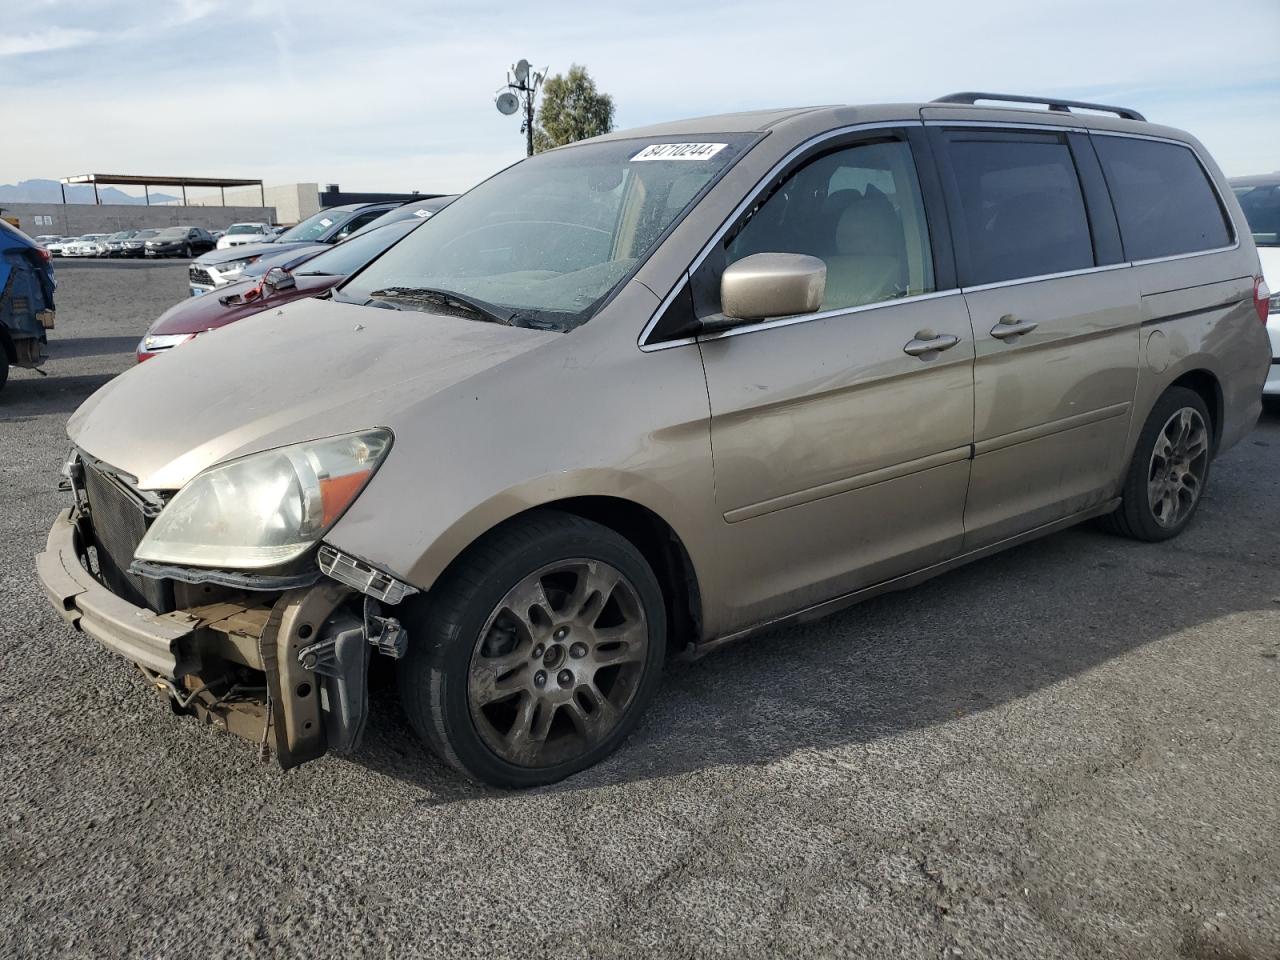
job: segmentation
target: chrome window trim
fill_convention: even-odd
[[[960,288],[962,293],[974,293],[994,289],[1103,272],[1131,267],[1131,263],[1125,262],[1097,266],[1028,277],[1023,277]]]
[[[743,334],[792,325],[871,311],[888,307],[960,295],[963,291],[959,288],[951,288],[943,291],[937,291],[859,305],[834,309],[808,314],[777,318],[746,324],[696,338],[702,342],[709,342]]]
[[[1141,260],[1131,261],[1126,265],[1130,266],[1139,266],[1187,259],[1229,252],[1239,249],[1240,245],[1239,238],[1235,243],[1226,246],[1191,252]]]

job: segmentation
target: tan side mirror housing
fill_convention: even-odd
[[[724,317],[739,321],[753,321],[812,313],[820,309],[825,292],[827,268],[821,259],[808,255],[788,253],[759,253],[738,260],[724,270],[721,280],[721,307]]]

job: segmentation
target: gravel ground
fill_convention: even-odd
[[[0,636],[0,956],[409,956],[1054,958],[1280,958],[1280,762],[1277,752],[1280,634],[1280,418],[1272,415],[1218,463],[1197,523],[1174,544],[1139,545],[1086,529],[1067,532],[808,626],[778,631],[692,664],[672,664],[656,703],[632,739],[607,763],[556,787],[518,795],[486,791],[457,780],[406,732],[390,685],[380,683],[364,748],[356,760],[325,759],[288,773],[258,764],[251,745],[171,713],[130,667],[64,625],[42,599],[31,563],[63,498],[55,489],[67,416],[92,390],[131,363],[131,350],[151,318],[186,292],[182,265],[60,265],[59,319],[45,378],[18,370],[0,398],[0,590],[7,610]]]

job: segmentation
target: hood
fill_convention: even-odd
[[[220,287],[210,293],[185,299],[167,310],[148,328],[147,335],[193,334],[216,328],[297,299],[314,296],[328,289],[344,278],[337,276],[300,276],[295,278],[297,286],[245,303],[232,303],[226,306],[221,302],[223,298],[242,296],[257,286],[257,281],[241,280]]]
[[[95,392],[68,421],[68,436],[84,452],[132,475],[145,489],[177,489],[213,463],[283,445],[378,426],[396,428],[424,415],[422,408],[434,395],[541,346],[562,339],[561,334],[412,311],[395,311],[311,299],[263,312],[134,367]]]
[[[259,256],[284,252],[293,249],[314,245],[310,242],[282,243],[268,242],[270,243],[259,243],[243,244],[222,249],[216,249],[203,254],[193,261],[197,264],[209,264],[214,265],[232,260],[238,260],[250,256]]]
[[[288,270],[290,265],[332,248],[327,244],[286,244],[281,246],[282,252],[264,254],[244,268],[243,275],[257,277],[264,275],[271,267],[280,266]],[[274,246],[268,250],[276,250]]]

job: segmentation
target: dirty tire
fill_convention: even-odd
[[[1182,387],[1171,387],[1159,398],[1145,422],[1134,451],[1132,460],[1122,488],[1122,503],[1114,512],[1102,518],[1103,527],[1116,534],[1143,541],[1156,542],[1173,538],[1182,532],[1190,522],[1203,498],[1203,489],[1209,478],[1214,438],[1212,434],[1213,422],[1204,401],[1195,391]],[[1168,421],[1175,413],[1188,409],[1195,411],[1209,430],[1209,452],[1206,456],[1200,481],[1201,491],[1187,512],[1171,525],[1162,525],[1150,505],[1148,491],[1153,454]]]
[[[502,788],[525,788],[555,782],[595,764],[615,750],[631,732],[651,699],[660,679],[665,653],[667,628],[662,591],[651,568],[633,544],[609,528],[574,515],[548,509],[535,511],[498,527],[477,541],[450,567],[425,598],[405,613],[410,629],[409,655],[397,665],[402,706],[415,732],[443,760],[474,781]],[[628,701],[614,716],[607,733],[598,730],[598,740],[584,736],[581,754],[529,766],[512,762],[485,740],[493,735],[474,714],[469,683],[474,682],[473,665],[493,635],[494,615],[521,584],[560,563],[573,564],[585,559],[620,574],[634,608],[642,614],[642,627],[636,635],[648,637],[641,656],[631,666]],[[521,673],[542,668],[540,659],[521,666]],[[550,676],[556,677],[556,667],[575,665],[567,662],[552,665]],[[524,661],[519,648],[506,655]],[[533,637],[512,643],[535,643]],[[519,702],[531,694],[522,689]]]

